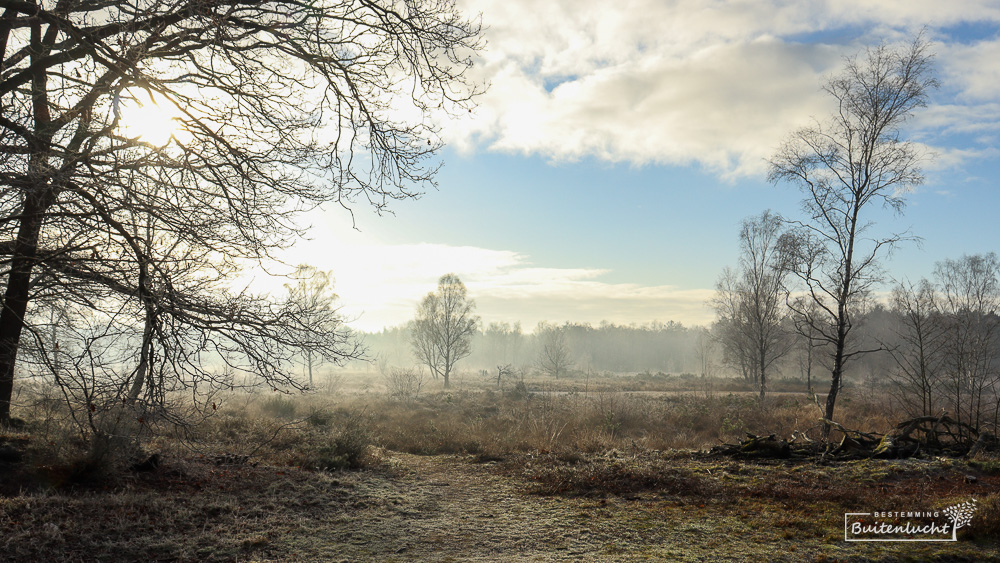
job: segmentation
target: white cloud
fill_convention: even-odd
[[[973,160],[978,160],[995,159],[1000,158],[1000,148],[993,147],[967,149],[953,148],[939,150],[936,154],[934,160],[926,168],[930,170],[941,170],[956,169],[960,168],[963,164]]]
[[[806,123],[810,116],[825,113],[814,61],[839,58],[831,49],[790,47],[768,39],[744,44],[728,45],[707,49],[688,60],[652,57],[599,70],[546,91],[538,80],[509,65],[501,72],[473,122],[463,124],[458,137],[489,139],[494,150],[542,154],[559,161],[594,156],[610,161],[628,161],[634,163],[701,164],[718,171],[760,172],[766,159],[787,132]]]
[[[945,46],[943,56],[947,63],[942,69],[947,81],[961,88],[960,98],[975,101],[997,101],[1000,96],[996,86],[1000,83],[1000,40],[978,42],[971,45],[961,45]]]
[[[488,321],[497,320],[511,322],[521,321],[528,330],[541,321],[560,323],[567,321],[596,324],[605,321],[622,324],[642,324],[654,321],[673,321],[688,325],[707,325],[713,321],[714,313],[705,305],[712,295],[712,290],[681,290],[668,286],[641,286],[634,284],[612,284],[595,280],[589,281],[568,279],[564,284],[566,291],[552,292],[542,284],[522,286],[523,293],[508,295],[490,290],[484,291],[470,283],[470,291],[476,298],[481,316]]]
[[[345,316],[356,319],[350,324],[355,328],[370,331],[404,323],[413,317],[419,300],[435,288],[439,277],[446,273],[455,273],[467,284],[470,296],[477,301],[479,314],[486,323],[494,321],[521,322],[528,329],[543,321],[641,323],[672,320],[686,324],[705,324],[711,322],[713,313],[704,306],[712,290],[681,290],[668,286],[645,286],[627,283],[611,283],[600,280],[609,271],[597,268],[548,268],[533,264],[527,256],[511,251],[438,244],[383,244],[357,232],[317,233],[320,240],[300,242],[283,259],[289,264],[307,263],[334,273],[335,287]],[[249,274],[244,280],[256,292],[283,293],[282,284],[288,280],[258,272],[251,282]]]
[[[984,104],[970,105],[942,104],[929,107],[919,113],[915,120],[916,125],[922,129],[950,134],[986,133],[1000,130],[1000,103],[982,103]]]
[[[742,0],[682,3],[647,0],[625,0],[613,3],[581,0],[554,0],[542,3],[519,0],[465,0],[467,9],[483,13],[489,45],[478,71],[492,84],[479,109],[466,119],[447,123],[445,140],[464,151],[480,148],[544,156],[558,161],[590,157],[635,163],[698,164],[724,174],[759,174],[764,168],[763,159],[770,155],[789,131],[829,111],[828,101],[819,89],[824,76],[838,70],[842,56],[878,39],[903,40],[923,25],[950,25],[970,19],[1000,21],[1000,9],[995,2],[869,2],[765,2]],[[996,109],[981,102],[997,102],[996,85],[1000,77],[1000,47],[995,41],[972,46],[942,48],[940,58],[950,80],[956,78],[966,99],[975,99],[977,105],[941,109],[940,115]],[[800,35],[849,28],[854,29],[830,45],[795,42]],[[973,127],[978,121],[970,117],[946,127]],[[933,125],[932,118],[918,123]]]
[[[1000,22],[1000,7],[992,0],[957,0],[945,2],[938,0],[909,0],[905,2],[861,0],[839,0],[835,2],[815,3],[821,12],[816,14],[828,26],[851,24],[872,24],[887,28],[899,28],[918,29],[924,26],[946,26],[972,20]]]
[[[478,302],[478,314],[486,321],[520,321],[529,328],[541,320],[591,322],[606,320],[617,322],[647,322],[659,319],[690,323],[710,322],[712,316],[704,310],[705,291],[679,291],[670,287],[645,287],[634,284],[610,284],[599,279],[607,271],[594,268],[546,268],[533,265],[526,256],[513,252],[470,247],[435,244],[361,245],[337,259],[337,288],[349,316],[360,315],[354,325],[367,331],[403,323],[412,318],[419,300],[435,288],[438,278],[445,273],[455,273],[467,284],[470,296]]]

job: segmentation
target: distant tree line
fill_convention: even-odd
[[[625,325],[603,322],[596,326],[584,323],[541,323],[531,332],[525,332],[520,323],[491,322],[471,334],[471,352],[461,363],[461,369],[467,371],[496,370],[497,366],[509,365],[526,372],[546,372],[558,377],[571,377],[599,372],[626,373],[653,372],[702,374],[696,344],[703,329],[686,327],[674,322]],[[411,344],[413,323],[373,333],[363,333],[364,342],[373,354],[386,359],[390,364],[402,366],[424,363],[413,353]]]

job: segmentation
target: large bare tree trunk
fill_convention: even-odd
[[[138,367],[128,395],[128,400],[130,404],[134,404],[138,399],[149,372],[152,358],[153,331],[155,319],[152,304],[147,302],[146,309],[146,317],[140,354],[140,359]]]
[[[10,421],[10,411],[16,360],[28,302],[31,276],[38,247],[39,236],[43,220],[44,203],[37,198],[29,196],[24,207],[23,218],[14,247],[0,319],[0,424],[7,425]]]
[[[49,168],[49,146],[52,140],[52,130],[47,83],[47,69],[41,62],[56,38],[56,26],[51,26],[43,37],[41,20],[31,21],[29,47],[30,59],[33,69],[30,74],[31,112],[35,134],[27,145],[29,155],[23,204],[20,210],[20,223],[11,256],[11,264],[0,317],[0,425],[9,424],[15,366],[30,293],[31,276],[37,257],[40,235],[46,212],[54,200],[55,191],[46,175]],[[6,53],[8,15],[12,15],[9,8],[5,13],[4,28],[1,33]]]

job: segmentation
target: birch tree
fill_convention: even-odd
[[[878,234],[870,217],[882,205],[901,213],[905,194],[923,181],[920,165],[923,156],[917,146],[903,139],[901,128],[916,110],[926,105],[930,90],[936,87],[928,41],[920,34],[908,45],[896,48],[883,43],[846,59],[843,71],[829,80],[823,89],[837,105],[831,118],[794,132],[770,161],[769,181],[793,183],[804,195],[802,205],[805,217],[797,222],[784,250],[790,258],[791,269],[809,300],[817,304],[818,315],[805,308],[795,312],[831,349],[831,379],[825,407],[825,418],[832,421],[848,361],[867,351],[852,344],[851,333],[860,304],[881,279],[880,260],[908,236],[904,233]]]
[[[467,297],[467,288],[455,274],[446,274],[440,278],[436,292],[428,293],[420,303],[412,328],[412,345],[414,353],[421,363],[427,365],[433,375],[442,378],[446,389],[450,386],[450,379],[456,363],[470,354],[472,349],[472,337],[478,329],[480,318],[474,314],[475,302]]]
[[[289,300],[298,310],[297,315],[303,325],[309,327],[310,331],[329,334],[340,331],[344,340],[351,338],[347,329],[335,306],[338,297],[333,291],[334,280],[330,272],[322,271],[312,266],[303,264],[298,266],[293,276],[295,284],[285,284]],[[314,388],[313,368],[322,363],[324,357],[304,340],[301,350],[306,364],[309,388]]]
[[[786,271],[779,243],[782,232],[782,219],[766,210],[761,215],[743,220],[740,233],[740,264],[737,270],[727,268],[718,281],[716,295],[712,303],[720,318],[719,331],[727,358],[739,367],[745,378],[754,382],[758,387],[760,400],[765,397],[770,373],[776,362],[786,355],[791,348],[792,342],[784,325],[786,315],[784,278]]]

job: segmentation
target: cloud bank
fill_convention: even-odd
[[[594,157],[608,161],[647,164],[699,165],[725,176],[761,174],[766,160],[787,133],[830,111],[829,102],[819,88],[824,78],[840,68],[842,57],[880,40],[905,41],[926,24],[934,41],[943,80],[947,85],[929,112],[948,116],[947,122],[925,119],[913,122],[916,129],[958,131],[971,127],[993,131],[999,128],[1000,39],[961,43],[951,40],[946,27],[975,21],[1000,22],[1000,9],[995,2],[774,2],[724,1],[700,2],[557,0],[541,3],[524,0],[465,0],[462,5],[471,13],[482,12],[488,43],[477,72],[491,86],[473,115],[445,123],[445,141],[468,152],[480,149],[539,155],[558,161]],[[993,142],[982,135],[976,143]],[[970,155],[986,147],[970,147]]]

